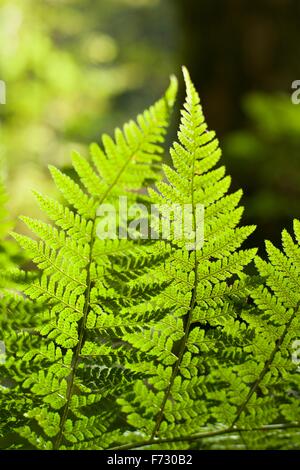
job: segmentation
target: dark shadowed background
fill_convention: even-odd
[[[180,64],[187,65],[201,97],[209,127],[217,131],[223,150],[223,161],[233,178],[233,188],[244,188],[245,222],[258,224],[258,229],[251,242],[259,244],[264,237],[278,242],[282,227],[291,228],[292,217],[300,217],[300,105],[291,103],[292,82],[300,78],[300,2],[295,0],[5,0],[0,0],[0,78],[7,84],[7,104],[0,106],[0,151],[1,173],[6,179],[11,198],[12,215],[26,214],[35,215],[37,210],[30,192],[32,188],[52,193],[53,187],[48,175],[47,165],[51,163],[67,168],[71,150],[76,149],[87,155],[88,142],[100,139],[101,132],[109,132],[147,106],[163,92],[171,72],[180,76]],[[177,113],[173,120],[176,125]]]

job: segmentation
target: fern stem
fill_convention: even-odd
[[[215,437],[228,434],[234,434],[252,432],[268,432],[277,431],[288,429],[300,429],[300,423],[284,423],[280,424],[266,425],[264,426],[250,429],[246,429],[242,428],[240,429],[232,427],[220,430],[206,432],[194,435],[180,436],[170,438],[152,439],[134,443],[132,443],[108,449],[110,451],[127,450],[156,445],[179,442],[191,442],[207,438]]]

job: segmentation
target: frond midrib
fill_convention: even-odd
[[[156,423],[151,435],[150,440],[153,440],[160,428],[163,419],[165,407],[170,395],[173,385],[178,373],[183,357],[185,351],[192,322],[192,318],[197,298],[198,276],[198,272],[197,249],[195,252],[194,269],[193,267],[194,275],[194,281],[189,309],[186,318],[185,333],[180,343],[178,357],[173,369],[169,384],[165,393],[160,410],[156,419]],[[195,173],[196,151],[197,145],[196,147],[197,137],[196,129],[194,126],[194,144],[192,156],[193,159],[191,185],[191,198],[193,222],[194,229],[196,226],[196,211],[194,199],[194,183]]]

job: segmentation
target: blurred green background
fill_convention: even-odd
[[[233,188],[244,188],[245,222],[258,224],[258,228],[250,244],[261,244],[264,237],[277,243],[283,226],[290,228],[292,217],[300,217],[300,107],[291,102],[292,82],[300,78],[299,43],[300,0],[19,0],[0,0],[0,78],[7,84],[7,105],[0,105],[0,171],[6,180],[10,195],[10,210],[13,217],[22,214],[37,216],[37,210],[31,192],[32,187],[51,194],[54,190],[46,168],[49,163],[66,168],[70,161],[70,151],[76,149],[87,155],[88,142],[99,141],[102,132],[110,132],[150,104],[164,91],[171,73],[179,75],[181,63],[187,65],[201,96],[209,126],[217,131],[223,150],[224,162],[233,178]]]

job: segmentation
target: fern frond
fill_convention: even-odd
[[[253,425],[254,411],[259,405],[261,412],[255,414],[256,425],[266,424],[266,419],[271,424],[277,420],[284,422],[297,419],[297,401],[293,395],[299,393],[299,377],[296,364],[293,360],[293,342],[299,339],[300,331],[299,315],[300,307],[300,267],[297,257],[299,250],[299,243],[295,243],[285,229],[282,234],[283,252],[276,248],[271,242],[266,241],[266,248],[268,256],[268,263],[257,256],[256,261],[257,270],[265,280],[265,284],[258,287],[251,294],[259,310],[243,316],[256,332],[256,342],[251,346],[252,360],[251,368],[253,381],[249,392],[241,394],[238,413],[234,421],[246,426]],[[298,221],[294,222],[296,238]],[[281,403],[277,407],[275,403]]]
[[[214,132],[208,130],[198,95],[185,67],[186,96],[178,136],[171,149],[172,167],[161,163],[162,147],[176,91],[176,80],[172,79],[166,95],[147,111],[115,132],[114,138],[104,135],[101,146],[92,144],[90,161],[75,152],[73,156],[74,178],[50,166],[55,184],[64,197],[62,203],[36,192],[37,202],[53,223],[47,223],[27,217],[21,218],[35,235],[34,239],[24,235],[13,234],[17,241],[31,256],[38,269],[32,273],[19,270],[4,241],[0,243],[0,285],[0,449],[132,449],[136,448],[169,449],[187,448],[216,449],[296,449],[300,447],[299,397],[300,393],[299,356],[300,262],[300,221],[294,220],[295,240],[285,229],[282,234],[282,251],[266,241],[267,261],[255,255],[257,250],[241,248],[256,227],[239,225],[243,212],[240,205],[241,191],[230,193],[230,180],[224,166],[219,166],[221,151]],[[124,235],[122,202],[124,197],[139,210],[148,232],[144,235],[130,214],[130,226]],[[118,235],[101,238],[99,207],[113,208]],[[248,265],[254,260],[259,275],[252,275]],[[0,219],[4,213],[0,188]]]
[[[23,235],[13,234],[17,241],[31,256],[42,274],[34,281],[28,284],[23,292],[38,305],[42,305],[34,330],[29,336],[31,343],[22,347],[23,355],[17,361],[17,368],[24,370],[24,374],[16,374],[19,390],[27,395],[26,409],[22,408],[23,417],[14,428],[15,432],[34,447],[43,449],[84,448],[90,441],[95,448],[107,446],[116,434],[109,429],[117,418],[116,411],[108,417],[107,412],[113,399],[113,389],[118,390],[136,375],[131,372],[119,373],[121,368],[126,368],[126,347],[116,347],[114,337],[108,337],[107,332],[122,326],[121,321],[114,322],[110,305],[113,288],[108,289],[110,261],[114,257],[116,261],[134,255],[137,259],[140,254],[153,250],[131,240],[115,241],[114,253],[110,254],[110,241],[99,239],[97,235],[98,207],[104,203],[116,203],[117,196],[127,194],[130,201],[139,201],[139,193],[146,184],[158,178],[157,171],[169,117],[176,93],[176,80],[172,77],[170,87],[163,98],[137,118],[137,122],[130,121],[122,130],[116,130],[114,140],[105,135],[102,140],[103,150],[95,144],[91,147],[92,159],[90,163],[78,154],[73,154],[73,166],[77,173],[76,181],[54,167],[49,167],[55,183],[65,199],[65,203],[59,203],[36,192],[38,202],[55,224],[51,225],[27,217],[22,219],[40,240],[35,240]],[[85,367],[97,357],[97,367],[107,372],[99,375],[96,390],[84,372]],[[96,416],[92,416],[97,402],[97,410],[104,409]],[[119,272],[120,276],[126,272],[126,264]],[[116,303],[121,294],[116,292]],[[100,334],[102,324],[105,331]],[[116,377],[120,381],[116,387]],[[11,394],[16,393],[13,387]]]
[[[186,69],[184,69],[187,94],[178,135],[179,142],[173,145],[171,152],[174,169],[163,165],[166,181],[157,183],[156,190],[149,189],[150,195],[155,204],[180,205],[189,204],[192,208],[193,231],[204,221],[196,218],[198,204],[204,205],[205,240],[202,248],[183,235],[179,241],[171,235],[166,245],[171,244],[171,254],[164,263],[147,273],[147,279],[150,283],[155,279],[166,284],[165,289],[151,301],[167,310],[166,316],[138,332],[125,334],[122,338],[141,353],[146,355],[142,363],[132,365],[132,370],[146,372],[145,380],[137,382],[132,393],[118,400],[131,426],[138,429],[150,440],[174,436],[179,430],[188,429],[192,432],[216,419],[211,415],[205,395],[212,382],[219,348],[231,347],[227,324],[238,318],[238,312],[229,305],[231,298],[239,296],[243,298],[247,289],[242,277],[242,270],[254,258],[255,250],[240,250],[242,243],[253,231],[254,227],[237,228],[242,209],[237,208],[241,193],[227,195],[230,179],[225,174],[224,167],[214,168],[222,154],[214,133],[207,130],[199,98]],[[243,331],[241,322],[237,321],[238,337],[241,342]],[[223,313],[217,307],[222,305]]]

